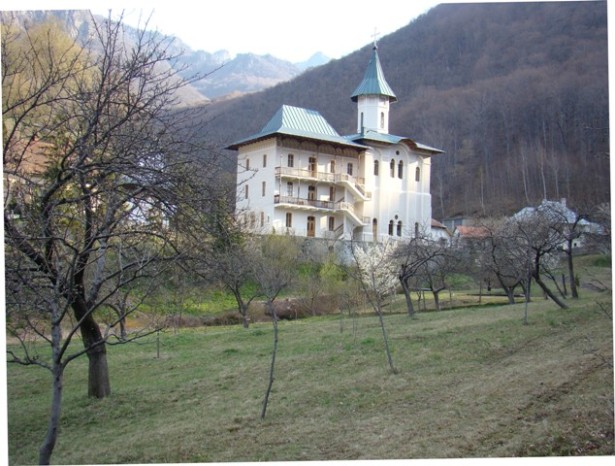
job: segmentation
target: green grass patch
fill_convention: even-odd
[[[419,313],[414,320],[401,313],[384,316],[397,374],[388,373],[378,318],[368,313],[355,318],[346,315],[328,316],[281,323],[275,381],[266,420],[258,419],[267,381],[273,337],[271,324],[258,323],[245,330],[240,326],[170,330],[162,333],[159,359],[154,335],[131,345],[108,348],[113,395],[103,400],[87,399],[87,362],[84,357],[70,364],[66,374],[61,433],[52,461],[61,464],[139,463],[495,457],[614,454],[613,429],[613,350],[612,322],[596,302],[610,300],[610,293],[586,292],[566,310],[559,310],[551,301],[537,300],[529,305],[529,325],[523,325],[524,304],[464,308],[440,312]],[[42,369],[9,365],[7,372],[9,464],[31,464],[37,462],[37,451],[45,433],[50,395],[50,376]]]

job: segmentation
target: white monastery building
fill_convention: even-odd
[[[398,100],[384,77],[375,44],[364,77],[350,98],[357,103],[357,133],[342,137],[317,111],[283,105],[259,133],[235,142],[227,148],[238,151],[236,216],[252,231],[264,233],[291,233],[298,236],[347,240],[380,241],[386,238],[408,239],[420,232],[429,234],[431,227],[430,165],[432,156],[443,152],[405,137],[388,134],[390,105]]]

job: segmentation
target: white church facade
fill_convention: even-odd
[[[291,233],[298,236],[334,239],[356,239],[364,241],[381,241],[387,238],[408,239],[420,232],[429,233],[431,226],[430,166],[432,156],[440,154],[441,150],[421,144],[407,137],[392,135],[388,133],[390,104],[398,100],[384,77],[376,45],[363,79],[350,98],[357,103],[357,133],[342,137],[317,111],[283,105],[259,133],[232,143],[227,149],[237,150],[237,192],[236,215],[250,231],[262,233]]]

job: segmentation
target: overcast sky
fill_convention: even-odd
[[[270,54],[293,62],[306,61],[314,52],[322,52],[331,58],[339,58],[356,50],[371,42],[375,31],[384,36],[404,26],[439,3],[458,3],[464,0],[223,0],[2,0],[1,9],[92,9],[95,13],[107,15],[110,8],[115,15],[124,12],[126,23],[133,26],[143,25],[149,17],[149,28],[178,37],[192,49],[210,52],[226,49],[233,55],[240,53]]]
[[[318,50],[332,58],[338,58],[360,48],[371,41],[375,28],[383,35],[394,31],[406,25],[413,19],[439,2],[435,0],[311,0],[307,1],[277,0],[219,0],[195,2],[179,10],[176,2],[155,2],[151,22],[160,32],[177,36],[193,49],[200,49],[212,52],[222,49],[228,50],[233,54],[248,52],[271,55],[294,62],[305,60]],[[118,5],[118,12],[124,6],[128,24],[134,25],[139,19],[138,9],[128,10],[124,1],[105,2]],[[149,14],[152,2],[148,2],[143,10]]]
[[[46,0],[2,0],[2,9],[93,9],[95,13],[107,15],[109,8],[115,13],[124,11],[126,23],[135,26],[143,23],[151,15],[149,26],[165,34],[176,36],[193,49],[211,52],[226,49],[233,54],[249,52],[260,54],[269,54],[294,62],[306,60],[314,53],[319,51],[332,58],[339,58],[352,52],[371,42],[375,29],[382,37],[406,25],[415,18],[440,2],[436,0],[310,0],[306,1],[284,0],[165,0]]]

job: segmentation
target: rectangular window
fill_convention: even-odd
[[[245,166],[246,170],[249,170],[250,168],[250,160],[249,158],[247,159],[246,160]]]
[[[292,226],[292,213],[286,213],[286,226],[287,228],[291,228]]]
[[[247,184],[246,184],[244,188],[244,198],[247,199],[248,199],[249,195],[249,188]]]
[[[415,180],[416,182],[420,182],[420,178],[421,172],[420,174],[420,169],[418,166],[415,171]]]
[[[267,154],[264,154],[263,157],[263,167],[266,167],[267,165]]]
[[[260,223],[261,227],[264,227],[265,223],[265,219],[264,212],[260,212]]]
[[[311,173],[311,176],[316,177],[317,175],[317,159],[314,157],[310,157],[309,160],[308,164],[308,168]]]
[[[379,176],[379,162],[380,161],[376,160],[374,162],[374,176]]]
[[[293,195],[293,183],[291,182],[287,182],[287,196],[292,197]]]
[[[347,173],[349,176],[353,176],[353,165],[352,163],[348,163],[347,166]]]
[[[294,167],[294,154],[288,154],[287,166],[291,168]]]
[[[334,231],[335,229],[335,217],[329,217],[328,220],[328,227],[329,231]]]
[[[266,183],[264,180],[262,183],[262,196],[265,197],[266,193]]]

